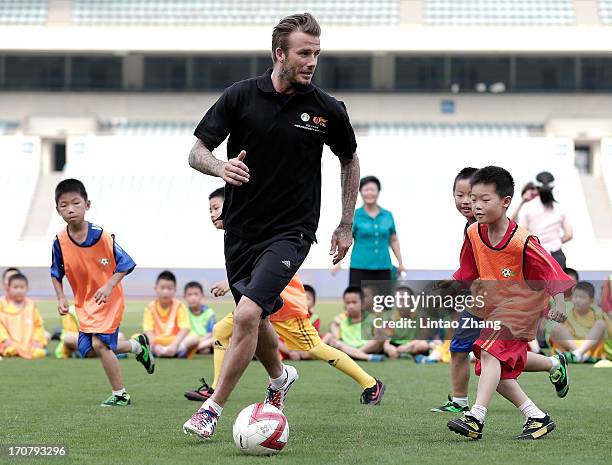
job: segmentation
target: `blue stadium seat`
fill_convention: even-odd
[[[449,25],[453,26],[476,25],[538,26],[559,25],[571,25],[576,23],[573,0],[436,0],[424,0],[424,22],[429,25]]]
[[[612,25],[612,0],[599,0],[599,15],[601,23],[607,25]]]
[[[95,2],[87,0],[73,0],[73,22],[78,25],[136,25],[149,26],[208,25],[262,25],[269,26],[288,14],[304,11],[311,11],[322,24],[344,25],[392,25],[399,24],[400,0],[306,0],[302,1],[294,0],[277,1],[272,0],[100,0]]]
[[[0,25],[43,25],[46,23],[48,10],[48,0],[4,0],[0,2]]]

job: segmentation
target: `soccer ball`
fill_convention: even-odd
[[[270,404],[257,403],[250,405],[242,410],[238,415],[233,426],[233,435],[236,446],[244,453],[248,455],[274,455],[279,453],[287,443],[289,434],[289,425],[285,416],[280,410]]]

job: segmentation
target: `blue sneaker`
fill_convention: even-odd
[[[433,364],[437,363],[437,361],[429,359],[428,357],[422,354],[419,354],[414,357],[414,359],[415,363],[420,364]]]
[[[381,354],[370,354],[369,357],[368,361],[375,362],[380,362],[384,361],[385,356]]]

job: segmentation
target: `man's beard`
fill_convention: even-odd
[[[303,84],[298,81],[299,69],[298,67],[293,67],[288,64],[284,64],[279,73],[279,79],[286,82],[293,88],[303,88],[307,86],[307,84]]]

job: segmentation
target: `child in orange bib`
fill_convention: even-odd
[[[53,245],[51,277],[58,301],[58,312],[65,316],[69,310],[69,304],[63,290],[63,276],[67,278],[73,293],[79,325],[78,350],[83,357],[96,355],[100,358],[112,388],[112,394],[101,406],[126,406],[130,404],[130,396],[125,390],[116,354],[132,352],[149,373],[154,372],[154,362],[146,335],[140,335],[128,341],[118,341],[119,328],[123,315],[125,303],[121,280],[137,266],[128,254],[115,243],[114,236],[85,220],[85,213],[91,207],[84,185],[76,179],[66,179],[58,184],[55,191],[56,209],[68,226],[58,233]]]
[[[514,182],[510,173],[501,167],[489,166],[477,171],[471,179],[472,208],[477,222],[468,227],[460,268],[454,275],[455,279],[466,282],[481,280],[478,284],[478,292],[485,296],[484,320],[488,323],[496,323],[482,330],[479,338],[474,344],[473,349],[478,361],[475,373],[480,376],[475,405],[461,417],[448,422],[448,427],[456,433],[475,439],[481,439],[487,408],[496,390],[521,410],[525,417],[524,429],[517,439],[537,439],[551,432],[555,426],[549,415],[540,410],[524,393],[516,379],[524,370],[527,354],[528,342],[534,337],[539,318],[547,303],[545,292],[554,298],[555,304],[548,317],[560,322],[566,319],[566,312],[563,292],[573,285],[573,281],[561,269],[555,260],[539,246],[537,239],[508,219],[506,214],[514,192]]]
[[[188,311],[183,303],[175,298],[176,290],[176,277],[171,271],[163,271],[157,276],[155,287],[156,299],[150,302],[144,310],[143,321],[143,331],[151,342],[153,354],[157,357],[186,357],[193,344],[189,347],[184,345],[184,341],[190,330],[190,325]]]

